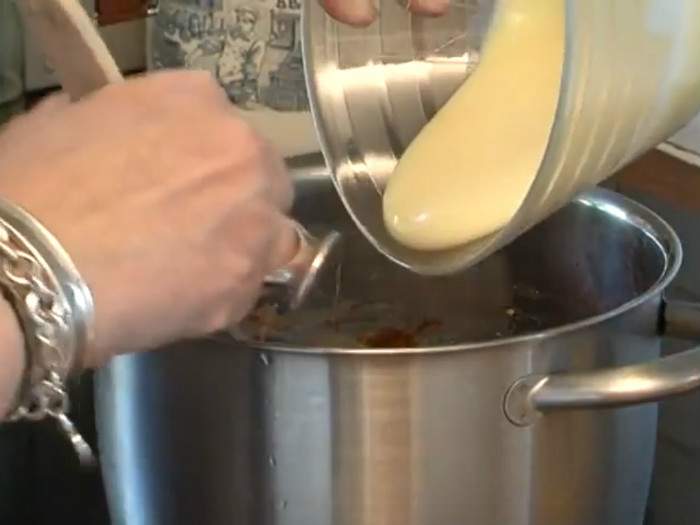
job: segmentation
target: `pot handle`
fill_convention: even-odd
[[[650,362],[613,368],[573,373],[560,373],[548,375],[531,375],[518,379],[507,391],[504,402],[505,415],[516,426],[532,425],[543,412],[559,409],[608,408],[652,402],[689,392],[700,387],[700,346],[686,351]],[[662,308],[662,330],[665,335],[685,339],[700,338],[700,304],[677,301],[664,301]]]

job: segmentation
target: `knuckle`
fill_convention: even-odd
[[[197,70],[170,70],[157,73],[163,82],[184,88],[196,88],[203,87],[205,88],[214,82],[213,78],[207,71]]]
[[[218,139],[220,144],[225,147],[230,151],[242,155],[249,155],[257,157],[263,157],[264,141],[252,126],[236,114],[217,112],[215,116],[215,122],[213,123],[216,129],[214,136]]]
[[[208,71],[194,70],[165,70],[149,74],[144,79],[152,103],[178,106],[184,109],[193,105],[197,107],[197,112],[203,111],[207,104],[213,101],[219,103],[222,96],[220,87],[212,75]],[[187,103],[183,104],[183,98],[187,98]]]
[[[187,81],[185,87],[189,87],[194,90],[199,90],[212,93],[219,93],[221,90],[213,75],[207,71],[199,70],[191,70],[184,73],[187,75]]]
[[[266,144],[262,137],[251,125],[240,119],[237,119],[235,124],[238,137],[241,142],[242,149],[254,157],[260,159],[264,158],[265,154]]]

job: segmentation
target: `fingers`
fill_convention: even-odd
[[[275,271],[288,265],[296,256],[301,248],[301,244],[296,222],[289,218],[283,217],[278,223],[277,234],[274,239],[270,254],[269,261],[268,273]]]
[[[274,220],[273,233],[268,244],[260,248],[264,251],[254,257],[255,263],[251,263],[250,268],[253,272],[246,280],[234,279],[238,284],[235,288],[234,293],[221,306],[218,310],[221,315],[215,315],[210,322],[205,324],[213,331],[218,330],[237,323],[246,316],[255,305],[259,298],[263,285],[263,278],[286,266],[296,257],[301,247],[300,239],[295,222],[281,214],[275,213]]]
[[[366,26],[374,21],[378,13],[373,0],[320,0],[322,5],[329,15],[341,22],[351,25],[358,26]],[[429,16],[439,16],[446,13],[450,4],[450,0],[393,0],[400,3],[413,12],[417,14]]]
[[[405,2],[408,9],[415,13],[428,16],[438,16],[446,13],[450,4],[450,0],[402,0]]]
[[[373,22],[377,15],[377,11],[372,0],[320,0],[322,5],[329,15],[341,22],[352,25],[359,26],[366,26]]]

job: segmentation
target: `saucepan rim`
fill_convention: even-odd
[[[526,343],[540,342],[562,336],[600,324],[619,316],[660,295],[678,273],[682,262],[682,246],[679,238],[673,228],[657,214],[645,206],[632,199],[615,192],[601,188],[595,188],[579,195],[573,202],[595,208],[619,221],[623,221],[638,229],[643,235],[652,240],[664,257],[664,267],[658,279],[645,291],[619,306],[608,311],[570,323],[526,334],[481,341],[465,342],[448,345],[425,346],[413,348],[351,348],[295,345],[285,343],[256,341],[243,338],[235,339],[253,349],[268,351],[303,354],[334,354],[371,356],[394,355],[427,354],[481,350],[493,348],[520,345]]]

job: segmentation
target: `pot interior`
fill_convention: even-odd
[[[280,316],[269,307],[261,307],[235,330],[235,336],[246,341],[302,349],[331,348],[360,349],[429,347],[480,342],[535,333],[579,322],[614,310],[666,285],[677,267],[680,251],[676,236],[665,223],[649,210],[612,192],[597,190],[587,193],[477,266],[452,276],[424,277],[411,273],[380,255],[365,239],[348,217],[328,177],[308,176],[298,178],[295,216],[311,230],[332,227],[344,234],[343,264],[336,275],[329,275],[320,282],[302,309]]]

